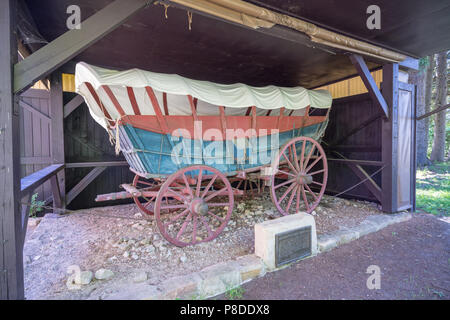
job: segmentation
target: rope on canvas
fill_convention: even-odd
[[[188,21],[189,27],[189,31],[193,30],[192,29],[191,26],[192,24],[193,16],[192,12],[188,11],[187,10]]]

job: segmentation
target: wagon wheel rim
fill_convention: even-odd
[[[159,231],[165,239],[176,246],[183,247],[213,240],[223,231],[231,217],[234,203],[233,191],[230,183],[224,174],[214,168],[202,165],[197,165],[184,168],[169,176],[162,186],[155,201],[155,218]],[[221,189],[214,188],[215,182],[222,182],[223,186]],[[187,181],[194,177],[195,183]],[[179,185],[174,185],[175,181],[179,181]]]
[[[149,215],[154,215],[154,204],[156,197],[133,196],[133,199],[139,210],[143,213]],[[161,183],[152,179],[146,179],[136,174],[133,180],[133,186],[139,190],[150,190],[155,191]]]
[[[291,140],[281,148],[272,166],[273,173],[270,180],[271,188],[271,197],[274,204],[280,213],[284,215],[295,213],[302,211],[309,213],[313,212],[320,202],[325,191],[328,174],[328,167],[325,152],[318,142],[309,137],[299,137]],[[283,177],[280,182],[280,176]],[[319,191],[313,190],[319,189]]]

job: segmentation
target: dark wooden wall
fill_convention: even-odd
[[[340,159],[344,157],[353,160],[364,160],[381,161],[381,140],[382,110],[375,104],[368,94],[362,94],[353,96],[336,99],[333,102],[328,126],[325,134],[323,138],[323,145],[326,151],[328,158],[333,158]],[[334,161],[328,161],[329,173],[327,188],[327,192],[331,194],[335,194],[343,191],[362,181],[347,164]],[[376,201],[377,200],[364,183],[342,195],[346,197]],[[381,167],[379,166],[374,166],[360,165],[370,175]],[[381,185],[381,173],[377,173],[373,179],[379,185]]]
[[[114,147],[110,143],[108,135],[104,128],[97,124],[91,116],[87,106],[84,102],[76,109],[64,120],[65,144],[65,155],[66,163],[92,162],[109,161],[125,161],[124,157],[120,154],[119,156],[115,155]],[[68,208],[73,209],[77,209],[116,204],[130,202],[128,201],[115,201],[104,203],[98,203],[94,201],[97,194],[120,191],[119,186],[120,184],[132,182],[134,176],[126,165],[119,167],[109,167],[102,173],[79,194],[70,204]],[[92,168],[66,168],[66,189],[69,190],[79,182]],[[76,95],[72,93],[64,93],[64,104],[69,101]]]
[[[52,163],[51,156],[51,125],[50,112],[49,91],[45,90],[29,89],[21,95],[19,99],[20,113],[20,142],[21,178],[29,175],[37,171],[46,167]],[[38,200],[47,200],[51,195],[51,187],[49,181],[35,189],[35,193],[38,193]]]
[[[29,89],[21,95],[19,102],[20,110],[20,139],[21,177],[27,176],[52,164],[50,104],[50,93],[46,90]],[[86,105],[83,103],[64,120],[64,134],[65,154],[65,163],[113,161],[125,161],[122,155],[116,156],[114,149],[105,130],[93,120]],[[98,203],[94,201],[96,194],[120,191],[119,184],[132,182],[133,176],[127,166],[109,167],[91,183],[69,204],[68,208],[77,209],[130,202],[126,200]],[[93,168],[66,168],[66,192],[70,190]],[[37,200],[49,200],[51,196],[51,186],[49,180],[34,190],[38,195]],[[68,102],[76,95],[72,93],[64,93],[64,103]]]

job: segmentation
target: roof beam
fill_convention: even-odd
[[[369,93],[373,101],[382,109],[384,113],[387,118],[389,117],[388,106],[385,100],[377,86],[375,81],[372,76],[362,56],[355,54],[351,54],[350,59],[352,63],[355,67],[357,71]]]
[[[419,59],[411,58],[413,57],[409,57],[404,60],[398,63],[400,68],[406,69],[419,70]]]
[[[81,95],[77,95],[69,101],[65,106],[64,104],[64,118],[66,118],[77,108],[82,104],[84,103],[84,99]]]
[[[24,91],[35,82],[55,70],[59,67],[121,25],[134,14],[154,1],[152,0],[130,0],[126,1],[116,0],[81,23],[81,29],[76,29],[70,30],[35,52],[23,60],[15,64],[14,69],[14,92],[17,93]]]
[[[105,170],[108,169],[105,167],[96,167],[90,171],[86,176],[82,178],[80,182],[71,189],[67,194],[66,201],[66,205],[70,204],[81,192]]]

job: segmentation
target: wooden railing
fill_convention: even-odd
[[[22,224],[23,236],[23,240],[25,239],[27,227],[29,212],[31,206],[30,202],[33,191],[38,187],[47,181],[50,180],[52,190],[53,202],[53,208],[63,208],[64,202],[61,195],[60,188],[57,176],[58,172],[59,172],[65,168],[65,164],[54,164],[31,174],[21,179],[21,192],[20,196],[22,205]]]

